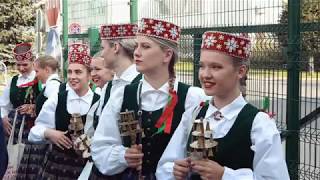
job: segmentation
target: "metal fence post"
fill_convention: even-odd
[[[138,20],[138,0],[130,0],[130,22],[132,23],[136,23]]]
[[[300,41],[300,0],[289,0],[288,3],[288,53],[287,51],[288,59],[287,61],[288,65],[288,75],[287,79],[288,83],[287,94],[287,126],[289,135],[286,141],[286,158],[291,180],[298,180],[298,171],[300,158],[299,145],[299,121],[300,117],[299,104],[299,79]]]
[[[193,41],[194,45],[193,46],[194,50],[192,51],[194,52],[193,59],[193,71],[194,69],[193,78],[193,85],[196,86],[200,86],[200,82],[198,77],[199,69],[200,53],[201,46],[202,36],[201,34],[194,34]]]
[[[67,60],[68,52],[68,0],[63,0],[62,18],[63,19],[62,36],[63,53],[63,57],[65,63]],[[66,79],[67,76],[66,69],[67,68],[66,63],[63,64],[63,70],[62,68],[63,73],[63,77]]]
[[[92,27],[88,29],[88,36],[90,44],[90,55],[92,56],[100,50],[100,43],[99,36],[99,32],[98,28],[94,27]]]

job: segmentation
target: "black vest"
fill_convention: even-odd
[[[146,174],[155,173],[158,162],[171,138],[175,130],[179,124],[183,113],[185,110],[185,100],[188,90],[190,86],[179,82],[178,85],[178,102],[174,110],[171,129],[171,133],[169,134],[162,133],[158,134],[154,134],[159,130],[155,127],[155,125],[164,110],[162,108],[158,110],[152,112],[144,111],[142,113],[142,127],[144,130],[145,137],[142,140],[143,151],[144,155],[143,157],[142,174]],[[121,112],[128,110],[134,110],[136,119],[138,117],[137,113],[138,111],[137,92],[139,83],[135,83],[126,86],[124,92],[123,104],[122,105]],[[129,137],[123,137],[123,146],[129,147],[131,143]]]
[[[110,95],[112,87],[112,81],[109,81],[106,89],[104,99],[102,100],[101,98],[100,102],[102,102],[103,100],[103,102],[101,110],[101,112],[107,103],[110,97]],[[99,118],[100,117],[96,115],[97,113],[97,109],[94,114],[93,126],[95,130],[98,124]],[[140,81],[142,77],[142,74],[141,73],[139,74],[132,80],[131,84],[136,83]]]
[[[259,111],[257,108],[250,104],[246,104],[242,109],[238,115],[233,125],[225,136],[221,138],[213,139],[218,142],[217,151],[215,152],[213,160],[220,164],[221,166],[225,166],[234,169],[234,170],[242,168],[248,168],[253,169],[253,164],[254,152],[250,148],[252,144],[251,139],[251,134],[252,124],[256,115]],[[196,119],[204,118],[209,105],[205,105],[200,111]],[[195,175],[190,178],[194,180],[196,179],[200,179],[199,175]]]
[[[39,94],[36,98],[35,102],[36,106],[36,115],[40,115],[39,114],[41,110],[43,105],[48,98],[44,95],[44,94],[46,87],[39,93]],[[61,81],[57,79],[53,79],[51,80],[55,80],[61,83]]]
[[[70,123],[71,114],[68,113],[67,108],[67,101],[68,91],[58,92],[58,101],[55,113],[55,120],[56,130],[65,131],[67,131]],[[99,94],[98,96],[95,92],[92,101],[91,106],[96,102],[99,100]],[[84,116],[81,116],[83,123],[84,125],[86,121],[86,115],[82,115]],[[70,153],[75,155],[75,153],[72,149],[70,150],[64,150],[69,152],[66,153]],[[59,149],[58,147],[57,149]]]
[[[12,79],[10,89],[10,101],[12,104],[14,109],[26,103],[30,104],[29,99],[25,101],[26,90],[27,92],[28,87],[20,88],[15,84],[17,84],[18,76],[20,75],[15,75]],[[32,102],[30,103],[34,103],[35,99],[39,93],[38,84],[36,84],[32,86],[32,97],[34,97],[35,98],[31,99]],[[27,97],[30,98],[30,97],[31,96]]]

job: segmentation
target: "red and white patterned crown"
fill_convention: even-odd
[[[76,43],[69,45],[69,53],[76,53],[89,54],[90,52],[88,45],[79,43]]]
[[[31,59],[33,56],[31,47],[33,46],[29,43],[19,43],[21,44],[17,44],[15,48],[13,49],[13,53],[16,60],[19,61],[25,61]]]
[[[251,44],[249,39],[244,37],[231,34],[223,32],[209,31],[208,31],[203,34],[202,38],[202,42],[201,49],[213,50],[222,52],[233,57],[236,57],[245,60],[249,58]]]
[[[135,24],[114,24],[112,25],[102,25],[100,28],[100,35],[101,39],[112,39],[129,38],[135,38],[138,28],[139,27]]]
[[[148,18],[142,18],[140,22],[139,27],[138,33],[139,35],[143,35],[150,36],[163,39],[168,40],[177,44],[179,40],[181,31],[180,27],[172,23],[161,20],[152,19]]]
[[[91,58],[92,59],[88,54],[79,53],[75,52],[71,53],[69,53],[68,56],[68,60],[69,64],[76,63],[78,64],[82,64],[86,66],[90,66],[91,62]]]

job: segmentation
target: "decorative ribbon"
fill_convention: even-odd
[[[18,88],[22,88],[29,87],[33,86],[38,83],[38,80],[35,78],[34,80],[24,84],[19,85]]]
[[[178,97],[176,91],[170,89],[169,92],[169,100],[167,106],[166,106],[164,111],[159,119],[155,125],[156,128],[158,128],[158,131],[155,133],[157,134],[161,133],[163,131],[168,134],[170,134],[172,123],[174,109],[178,101]]]
[[[205,100],[207,101],[202,101],[200,104],[200,106],[201,108],[208,105],[209,104],[209,100]]]

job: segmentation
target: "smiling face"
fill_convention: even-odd
[[[105,67],[104,64],[103,58],[99,57],[94,57],[96,58],[93,58],[90,66],[91,70],[91,76],[93,81],[98,87],[102,88],[106,82],[112,80],[114,72],[110,69]]]
[[[26,76],[31,73],[31,72],[33,69],[33,62],[29,60],[24,60],[26,61],[17,61],[16,63],[17,69],[19,72],[20,73],[24,76]]]
[[[243,65],[237,67],[234,65],[232,57],[215,51],[206,50],[202,50],[201,52],[200,61],[199,78],[202,87],[205,92],[208,96],[217,96],[221,97],[230,96],[231,94],[239,92],[239,80],[245,75],[246,71],[246,67]]]
[[[90,73],[85,65],[74,63],[72,63],[68,65],[68,72],[67,70],[68,78],[68,83],[71,88],[78,94],[80,94],[83,92],[88,90],[88,83],[90,79],[91,78]]]

